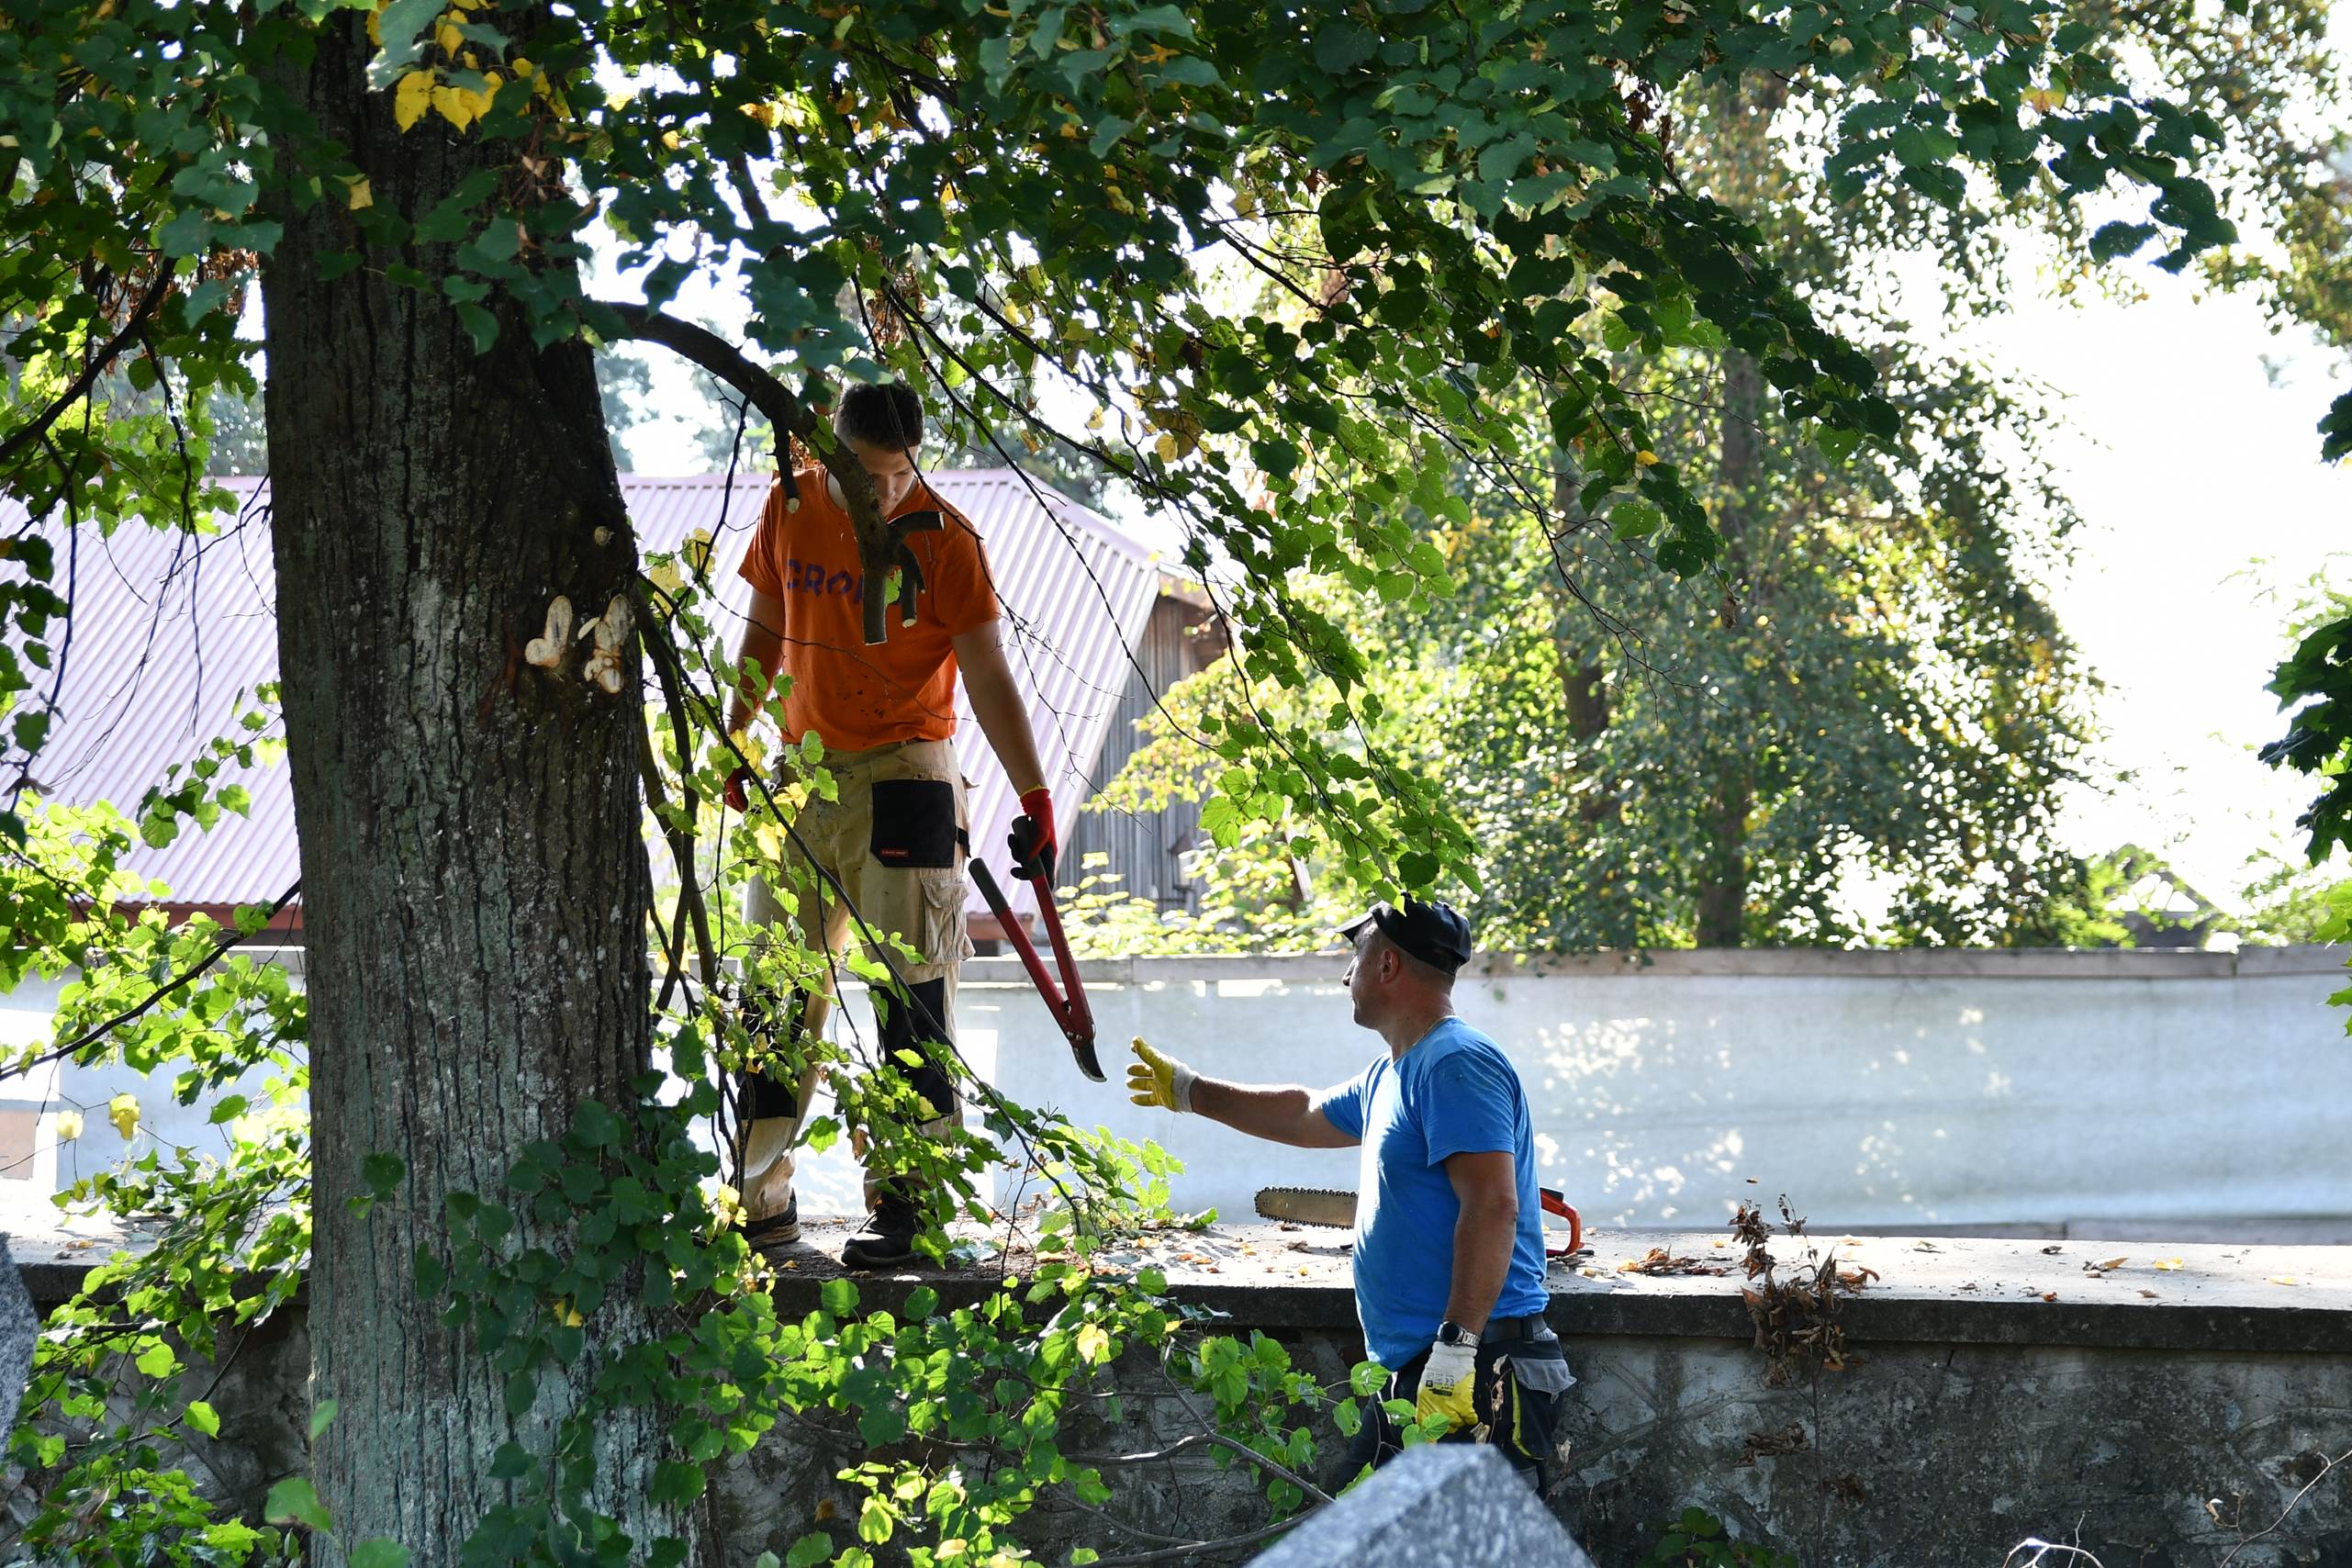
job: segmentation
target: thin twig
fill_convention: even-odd
[[[12,1064],[0,1071],[0,1081],[71,1056],[117,1028],[134,1020],[207,971],[230,951],[249,940],[247,934],[232,931],[226,940],[218,943],[208,955],[152,992],[136,1005],[41,1055]],[[269,917],[273,919],[300,892],[301,883],[299,878],[270,907]]]
[[[121,352],[140,337],[149,316],[159,307],[173,282],[173,270],[159,260],[157,274],[121,330],[106,342],[63,393],[33,420],[0,442],[0,465],[13,460],[22,448],[37,441],[62,417],[84,398]]]

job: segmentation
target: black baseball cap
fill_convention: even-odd
[[[1367,924],[1372,925],[1405,953],[1450,974],[1458,970],[1473,952],[1471,929],[1466,920],[1450,905],[1440,902],[1427,902],[1408,897],[1401,909],[1383,902],[1376,903],[1368,913],[1341,930],[1351,943]]]

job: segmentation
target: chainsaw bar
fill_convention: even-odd
[[[1355,1224],[1356,1194],[1350,1191],[1271,1187],[1258,1191],[1255,1203],[1257,1213],[1267,1219],[1351,1230]]]

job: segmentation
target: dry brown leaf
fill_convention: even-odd
[[[2057,1294],[2054,1291],[2043,1293],[2041,1298],[2046,1303],[2055,1303],[2058,1299]]]
[[[2158,1293],[2145,1289],[2140,1289],[2139,1294],[2142,1297],[2151,1299],[2158,1299]]]

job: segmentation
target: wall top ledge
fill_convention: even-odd
[[[1543,978],[1630,980],[1646,978],[1867,979],[2139,980],[2147,980],[2251,979],[2339,973],[2352,961],[2352,945],[2249,946],[2234,952],[2159,949],[1820,948],[1668,949],[1589,953],[1480,953],[1464,974],[1489,979]],[[1079,966],[1086,982],[1106,986],[1204,982],[1269,982],[1337,986],[1347,957],[1335,946],[1329,952],[1092,958]],[[1002,955],[969,959],[962,970],[963,984],[1026,987],[1028,980],[1017,958]],[[251,944],[236,950],[257,962],[276,964],[298,977],[305,971],[302,946]]]
[[[2244,948],[2234,953],[2166,949],[1684,949],[1585,954],[1480,954],[1464,974],[1487,979],[1545,978],[1627,980],[1688,977],[1875,980],[1962,979],[2114,980],[2229,980],[2340,973],[2352,955],[2352,947],[2335,945]],[[1327,954],[1227,955],[1090,959],[1080,965],[1084,980],[1107,986],[1248,981],[1337,986],[1346,962],[1337,950]],[[1018,959],[996,955],[969,960],[962,971],[963,984],[1025,986],[1028,982]]]
[[[1839,1319],[1852,1346],[1865,1354],[1871,1343],[2003,1344],[2230,1353],[2352,1354],[2352,1247],[2157,1244],[2119,1241],[1822,1235],[1774,1240],[1783,1280],[1809,1246],[1863,1283],[1839,1294]],[[1592,1231],[1585,1253],[1551,1265],[1550,1321],[1562,1335],[1753,1339],[1739,1250],[1718,1231]],[[1347,1232],[1257,1222],[1152,1233],[1104,1255],[1113,1264],[1161,1270],[1173,1296],[1226,1314],[1229,1329],[1351,1329],[1355,1324]],[[37,1229],[21,1219],[9,1243],[34,1302],[44,1310],[72,1294],[88,1270],[127,1239],[84,1220]],[[843,1273],[834,1259],[856,1220],[812,1218],[775,1287],[778,1313],[795,1318],[819,1308],[822,1283]],[[996,1282],[993,1271],[920,1271],[856,1277],[864,1305],[897,1306],[916,1285],[930,1284],[949,1305],[977,1299]],[[1619,1267],[1655,1255],[1670,1260],[1659,1273]]]

